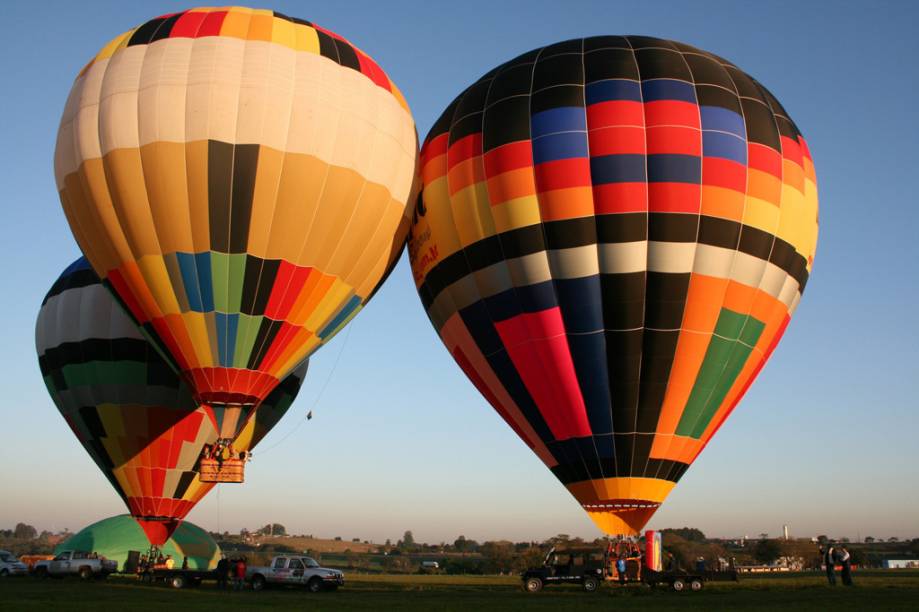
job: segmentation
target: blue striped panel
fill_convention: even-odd
[[[747,148],[746,141],[732,135],[721,132],[703,131],[703,153],[705,157],[717,157],[727,159],[746,165],[747,161]]]
[[[642,102],[641,86],[638,82],[630,80],[620,79],[605,80],[593,82],[586,85],[586,101],[588,105],[608,101],[633,101]]]
[[[596,433],[612,433],[611,398],[608,373],[600,275],[595,275],[573,279],[556,279],[554,283],[562,317],[567,335],[567,342],[592,431]]]
[[[534,114],[531,118],[531,137],[535,139],[546,135],[560,132],[581,131],[586,131],[586,115],[583,107],[560,107],[547,110]]]
[[[652,79],[654,80],[643,81],[641,85],[642,93],[644,102],[663,101],[683,101],[695,104],[697,103],[694,86],[690,83],[683,81],[671,79]]]
[[[709,106],[700,106],[701,126],[703,130],[718,130],[732,133],[742,138],[746,136],[744,120],[742,116],[735,112],[721,107]]]
[[[661,182],[672,182],[696,184],[701,184],[701,157],[681,154],[654,154],[647,156],[648,178],[648,183]]]
[[[564,159],[579,158],[587,158],[589,154],[587,136],[586,132],[566,132],[533,139],[532,144],[534,165],[542,163]]]
[[[195,255],[187,253],[177,252],[176,257],[181,273],[186,297],[191,310],[197,312],[204,312],[203,304],[200,295],[197,269],[195,263]]]
[[[558,306],[552,280],[535,284],[513,288],[485,298],[485,304],[492,320],[498,322],[512,318],[523,313],[544,311]]]
[[[187,300],[192,311],[199,312],[209,312],[214,310],[212,281],[210,261],[210,252],[196,254],[177,252],[176,256],[180,270]]]
[[[211,253],[207,251],[195,255],[195,260],[202,304],[205,312],[215,311],[213,291],[213,287],[211,257]]]
[[[612,155],[592,157],[590,161],[592,182],[595,184],[646,182],[646,160],[645,155],[637,154],[617,154]]]
[[[349,315],[360,305],[361,301],[360,297],[356,296],[352,296],[342,309],[339,312],[318,334],[320,339],[325,340],[342,322],[346,320]]]
[[[232,367],[235,350],[239,315],[237,314],[227,314],[215,312],[215,324],[217,333],[218,351],[218,358],[221,366],[226,367]]]

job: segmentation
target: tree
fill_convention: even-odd
[[[405,530],[402,540],[403,546],[406,548],[410,548],[414,547],[415,543],[412,532],[411,530]]]
[[[888,542],[893,543],[899,542],[899,538],[894,536],[895,537],[892,537],[888,538]]]
[[[675,535],[689,542],[703,542],[707,539],[702,531],[696,528],[682,527],[684,528],[670,528],[661,530],[662,535],[669,534]]]
[[[38,533],[35,527],[22,523],[17,523],[14,529],[14,538],[21,539],[32,539],[36,538]]]
[[[756,543],[753,550],[754,558],[761,563],[766,564],[771,564],[780,556],[782,552],[780,544],[776,540],[762,539]]]
[[[268,536],[281,536],[286,535],[286,529],[283,525],[276,523],[272,523],[266,525],[258,530],[256,533],[257,535]]]
[[[818,543],[822,546],[823,546],[827,544],[829,540],[828,536],[824,535],[818,535],[817,538]]]
[[[461,535],[454,541],[453,546],[457,552],[465,552],[466,550],[467,541],[464,535]]]
[[[868,536],[864,538],[864,542],[867,543],[873,543],[875,542],[875,538],[871,536]]]

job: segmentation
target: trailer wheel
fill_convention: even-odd
[[[692,591],[700,591],[703,587],[703,582],[699,579],[693,579],[690,583],[690,587]]]
[[[307,586],[308,590],[313,593],[317,593],[321,591],[323,587],[323,583],[321,578],[317,577],[313,577],[308,581]]]
[[[173,588],[180,589],[184,588],[186,585],[186,580],[184,576],[180,575],[175,575],[170,578],[170,583]]]
[[[91,568],[87,566],[82,566],[78,571],[79,577],[83,580],[88,580],[93,577],[93,573]]]
[[[266,583],[265,578],[260,574],[256,574],[252,579],[252,586],[253,590],[258,591],[265,589]]]
[[[674,579],[671,585],[674,591],[680,592],[685,589],[685,583],[682,579],[676,578],[678,579]]]
[[[540,578],[536,577],[531,577],[526,580],[525,584],[525,588],[527,592],[534,593],[539,592],[543,587],[543,582]]]
[[[584,579],[583,583],[583,587],[585,591],[590,592],[595,592],[599,586],[599,582],[597,578],[592,576],[589,576]]]

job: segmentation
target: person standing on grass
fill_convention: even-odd
[[[836,586],[835,565],[835,549],[829,542],[825,548],[821,549],[822,558],[826,569],[827,580],[830,586]]]
[[[838,550],[839,559],[842,566],[842,581],[845,586],[853,586],[853,583],[851,573],[851,556],[848,550],[844,547],[840,547]]]
[[[221,555],[221,557],[217,564],[216,570],[217,576],[217,585],[218,589],[227,589],[227,580],[229,569],[229,563],[225,555]]]
[[[624,557],[620,555],[616,561],[616,567],[620,586],[624,586],[627,578],[626,573],[626,562]]]
[[[235,588],[238,590],[242,590],[245,584],[246,568],[246,564],[245,557],[240,557],[236,563],[235,570]]]

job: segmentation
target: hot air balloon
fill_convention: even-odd
[[[729,62],[687,44],[641,36],[607,36],[566,41],[526,53],[492,70],[458,96],[430,130],[421,150],[423,193],[417,204],[409,244],[413,275],[426,312],[456,362],[500,415],[553,472],[604,532],[624,536],[639,532],[737,404],[772,353],[800,299],[812,265],[817,235],[817,190],[813,164],[805,140],[782,106],[761,84]]]
[[[79,440],[123,500],[154,546],[161,546],[197,502],[214,486],[199,480],[197,466],[203,445],[215,443],[218,433],[204,411],[197,407],[187,386],[143,336],[104,287],[85,259],[81,257],[64,271],[43,300],[36,327],[36,343],[41,373],[54,403]],[[288,409],[301,385],[308,366],[305,362],[278,385],[236,441],[236,449],[247,451],[255,446]]]
[[[409,108],[396,86],[369,56],[338,35],[309,22],[265,9],[199,8],[156,18],[109,41],[77,76],[63,113],[55,153],[55,170],[60,199],[77,242],[100,277],[144,331],[188,382],[195,400],[214,419],[222,439],[233,440],[256,407],[286,375],[355,316],[394,265],[408,229],[417,154],[417,138]]]

